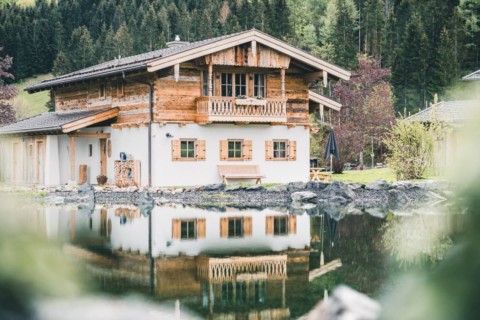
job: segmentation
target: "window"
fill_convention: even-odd
[[[205,238],[206,234],[206,219],[172,219],[172,239],[188,240],[191,239],[201,239]]]
[[[244,74],[235,74],[235,95],[236,97],[241,96],[246,96],[247,94],[247,92],[246,87],[247,89],[246,80],[246,75]]]
[[[117,83],[117,87],[116,85],[117,91],[117,96],[119,97],[123,97],[124,95],[124,84],[122,80],[119,80]]]
[[[106,85],[104,84],[100,84],[99,91],[99,98],[105,98],[106,96]]]
[[[243,219],[241,218],[230,218],[228,221],[228,236],[229,238],[236,237],[243,237]]]
[[[254,74],[254,96],[256,97],[260,97],[264,98],[266,97],[265,90],[265,74]]]
[[[191,159],[195,158],[195,141],[193,140],[182,140],[180,143],[180,154],[181,158]]]
[[[172,161],[201,161],[206,160],[206,144],[205,140],[201,140],[186,138],[188,139],[184,139],[172,140]]]
[[[242,157],[242,140],[229,140],[228,143],[228,158],[231,159],[241,159]]]
[[[202,95],[204,96],[208,96],[208,71],[203,71],[202,74]],[[212,78],[212,96],[214,91],[215,93],[214,86],[215,80],[214,82]],[[213,78],[213,75],[212,76]]]
[[[93,145],[91,144],[89,144],[88,151],[89,157],[92,157],[93,155]]]
[[[288,225],[287,216],[277,216],[279,217],[274,217],[274,235],[284,235],[288,234]]]
[[[196,239],[196,221],[194,220],[183,220],[185,221],[181,221],[181,239]]]
[[[277,216],[267,216],[265,225],[266,227],[265,234],[273,236],[283,236],[291,234],[296,234],[297,230],[297,217],[294,215],[286,215],[282,216],[281,215]]]
[[[221,76],[221,96],[233,97],[232,86],[232,73],[222,73]]]
[[[297,145],[295,140],[266,140],[265,143],[265,159],[268,161],[296,161]]]
[[[285,159],[287,156],[287,141],[283,140],[285,141],[273,141],[273,158],[278,159]]]

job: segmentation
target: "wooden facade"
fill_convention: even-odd
[[[139,73],[128,76],[128,80],[150,82],[154,83],[153,121],[161,123],[194,123],[205,124],[215,122],[252,123],[264,123],[293,125],[308,125],[309,108],[308,104],[309,96],[307,76],[302,76],[301,71],[290,66],[290,57],[264,46],[257,45],[255,58],[252,54],[252,44],[233,47],[198,59],[179,64],[178,71],[171,67],[152,73]],[[122,127],[122,124],[133,124],[140,125],[148,121],[148,85],[126,81],[118,76],[110,78],[55,88],[54,91],[56,111],[76,111],[115,107],[120,108],[116,123],[117,127]],[[241,99],[235,96],[221,96],[222,77],[224,73],[245,75],[246,97]],[[249,106],[245,105],[246,98],[254,97],[254,74],[265,75],[265,96],[257,100],[250,100]],[[204,83],[212,81],[207,95],[202,90]],[[216,113],[208,110],[209,104],[216,108]],[[208,79],[203,78],[208,74]]]

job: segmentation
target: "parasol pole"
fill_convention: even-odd
[[[333,154],[330,154],[330,167],[332,173],[333,171]]]

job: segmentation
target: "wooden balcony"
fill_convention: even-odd
[[[286,123],[287,119],[286,106],[286,99],[278,98],[257,99],[253,98],[240,99],[231,97],[213,97],[201,97],[197,99],[197,121],[201,123],[222,122],[272,123]]]

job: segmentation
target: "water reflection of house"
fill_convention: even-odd
[[[293,215],[270,209],[259,211],[228,209],[224,212],[214,212],[198,208],[170,207],[156,207],[152,213],[152,243],[155,271],[154,278],[155,294],[158,299],[180,299],[198,312],[208,314],[210,318],[232,318],[237,313],[251,319],[261,318],[278,319],[291,318],[287,301],[308,286],[310,231],[310,217],[306,215]],[[74,244],[65,246],[66,252],[94,264],[89,269],[106,282],[125,287],[134,287],[147,290],[150,278],[148,251],[148,217],[142,216],[137,208],[112,206],[103,208],[96,208],[90,215],[56,207],[47,214],[51,219],[46,223],[52,225],[50,236],[54,236],[53,229],[58,237]],[[113,254],[105,255],[99,246],[113,248]]]

